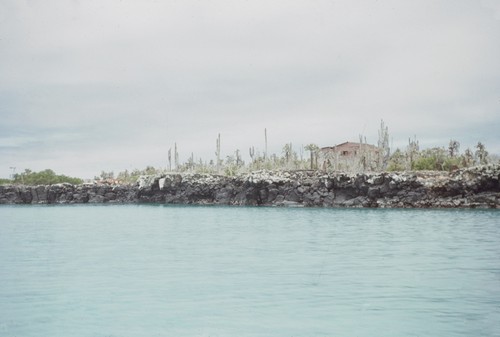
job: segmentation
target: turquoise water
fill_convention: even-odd
[[[0,206],[0,336],[12,337],[51,336],[119,337],[124,336],[431,336],[500,336],[500,211],[472,210],[379,210],[254,208],[244,207],[193,207],[129,205],[121,206]]]

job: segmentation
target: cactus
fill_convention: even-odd
[[[249,154],[252,160],[252,164],[254,162],[255,150],[253,146],[249,148]]]
[[[168,153],[168,170],[170,171],[172,170],[171,161],[172,157],[171,159],[171,148],[169,148]]]
[[[265,145],[264,160],[268,159],[267,158],[268,149],[268,145],[267,130],[265,127],[264,131],[265,141]]]
[[[378,143],[379,152],[378,157],[378,170],[386,170],[390,157],[389,137],[388,128],[385,124],[383,120],[381,120],[381,124],[380,129],[378,135],[379,136]]]
[[[407,165],[406,169],[411,171],[414,167],[414,163],[419,152],[419,143],[415,135],[413,140],[409,139],[409,142],[406,153],[407,161]]]
[[[179,166],[179,156],[177,148],[177,145],[178,144],[174,143],[174,159],[175,169],[178,170]]]
[[[220,132],[216,140],[216,165],[217,173],[220,173],[220,143]]]

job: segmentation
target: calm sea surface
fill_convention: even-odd
[[[0,337],[37,337],[208,336],[490,336],[500,336],[500,211],[478,210],[379,210],[253,208],[245,207],[193,207],[129,205],[125,206],[0,206]]]

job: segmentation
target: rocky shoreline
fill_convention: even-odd
[[[14,185],[0,186],[0,204],[51,204],[150,203],[173,204],[228,205],[307,207],[369,207],[394,208],[500,208],[500,164],[458,170],[453,172],[392,172],[359,174],[335,173],[327,173],[315,171],[274,172],[262,171],[232,177],[203,174],[184,174],[170,173],[154,176],[142,176],[135,185],[110,185],[88,184],[79,185],[63,184],[44,186],[22,186]]]

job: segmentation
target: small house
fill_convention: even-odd
[[[377,162],[379,154],[379,147],[370,144],[351,142],[346,142],[330,147],[324,147],[319,150],[318,157],[318,165],[324,170],[361,171],[373,169]]]

